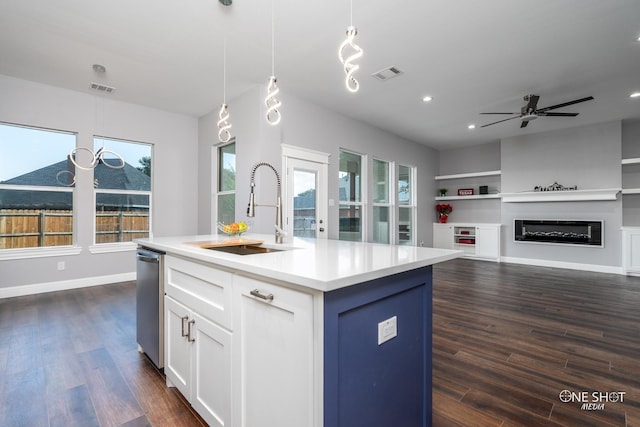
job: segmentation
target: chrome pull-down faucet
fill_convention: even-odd
[[[283,226],[281,196],[281,179],[279,174],[275,167],[268,163],[264,162],[259,162],[252,168],[250,180],[250,192],[249,201],[247,209],[247,217],[255,217],[255,206],[268,206],[276,208],[275,237],[275,242],[279,244],[283,243],[283,238],[286,234],[282,227]],[[254,189],[255,185],[255,171],[262,166],[267,166],[276,174],[277,186],[276,205],[259,205],[255,203]]]

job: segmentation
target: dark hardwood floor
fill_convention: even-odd
[[[194,416],[177,391],[165,387],[164,379],[146,357],[137,352],[135,318],[135,282],[116,284],[0,300],[0,427],[23,426],[27,427],[48,426],[70,427],[113,426],[139,427],[146,426],[203,426],[198,417]]]
[[[433,406],[435,426],[604,426],[640,426],[640,278],[468,260],[454,260],[434,267]],[[135,337],[135,283],[124,283],[0,300],[0,426],[199,426],[203,424],[175,390],[166,388],[162,375],[138,352]],[[559,395],[564,390],[575,392],[624,392],[623,401],[606,402],[604,408],[592,411],[580,409],[581,403],[561,401]]]
[[[640,426],[640,278],[586,272],[467,260],[454,260],[434,267],[433,405],[435,426],[622,426]],[[593,391],[605,407],[594,410],[581,409],[582,403],[561,401],[559,394],[564,390],[577,393],[587,391],[590,403],[594,400]]]

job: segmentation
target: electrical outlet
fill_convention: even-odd
[[[378,324],[378,346],[389,340],[397,336],[397,316],[392,317],[379,323]]]
[[[65,270],[66,266],[64,261],[59,261],[57,264],[57,270],[60,271]]]

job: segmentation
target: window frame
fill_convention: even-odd
[[[237,179],[237,142],[235,137],[232,137],[229,142],[216,144],[212,147],[215,149],[214,159],[215,157],[215,165],[213,177],[214,199],[213,203],[215,215],[211,215],[213,223],[211,226],[213,233],[221,233],[216,224],[220,221],[220,197],[225,196],[234,195],[234,208],[233,217],[235,220],[236,210]],[[234,165],[236,176],[234,179],[234,189],[221,190],[221,171],[223,156],[223,148],[227,147],[232,145],[234,146],[234,157],[235,155]]]
[[[395,225],[395,230],[396,244],[403,245],[415,246],[417,242],[417,195],[418,193],[416,188],[417,180],[417,167],[415,166],[403,164],[398,164],[397,166],[395,182],[396,186],[395,196],[396,202],[396,209],[397,221]],[[400,167],[404,167],[409,169],[409,178],[410,204],[401,204],[399,199]],[[400,232],[400,210],[402,209],[410,210],[410,219],[411,223],[410,238],[408,241],[401,240],[399,236]]]
[[[92,196],[92,238],[93,244],[89,246],[90,253],[102,253],[128,251],[136,248],[137,244],[132,241],[99,243],[96,242],[97,228],[97,223],[96,223],[98,211],[96,206],[98,194],[146,195],[149,199],[148,220],[148,237],[153,238],[153,184],[154,168],[153,163],[154,157],[155,145],[151,143],[120,138],[110,137],[102,135],[93,135],[93,150],[95,151],[96,139],[109,140],[124,143],[148,146],[150,150],[151,163],[150,190],[125,190],[93,187]],[[94,180],[95,176],[91,178]]]
[[[338,164],[338,193],[340,188],[340,173],[341,172],[340,164],[342,153],[346,153],[360,157],[360,186],[359,191],[360,197],[360,201],[346,201],[340,200],[340,196],[338,194],[338,239],[340,240],[340,213],[341,208],[343,205],[351,207],[359,207],[360,211],[360,240],[347,240],[350,241],[360,241],[362,242],[367,240],[368,221],[367,208],[368,193],[367,189],[368,159],[368,155],[343,148],[339,148]]]
[[[82,248],[78,246],[77,226],[78,212],[76,184],[69,186],[51,186],[29,185],[5,184],[0,183],[0,189],[4,190],[25,191],[33,191],[63,193],[72,193],[72,199],[71,213],[72,221],[71,244],[67,245],[41,246],[36,246],[21,248],[10,248],[0,249],[0,260],[9,260],[58,256],[77,255],[81,253]],[[76,148],[78,143],[78,132],[51,128],[0,121],[0,125],[28,129],[42,132],[46,132],[69,135],[74,137],[73,148]]]
[[[371,175],[373,181],[377,179],[374,169],[375,162],[382,162],[387,164],[387,175],[386,179],[387,191],[387,202],[385,203],[375,201],[375,187],[377,184],[377,180],[371,184],[374,188],[372,194],[372,199],[371,234],[371,241],[375,243],[389,244],[393,244],[395,240],[395,233],[392,231],[396,229],[395,224],[395,195],[392,191],[393,185],[391,184],[395,183],[394,175],[395,167],[395,162],[374,157],[372,160]],[[375,235],[374,228],[376,224],[374,212],[377,207],[385,207],[388,211],[389,221],[388,219],[389,227],[387,236],[388,242],[375,241]]]

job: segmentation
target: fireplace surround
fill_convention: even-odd
[[[514,238],[516,242],[526,242],[545,243],[569,245],[579,245],[603,247],[603,221],[599,220],[590,221],[588,220],[548,220],[526,219],[514,219]]]

